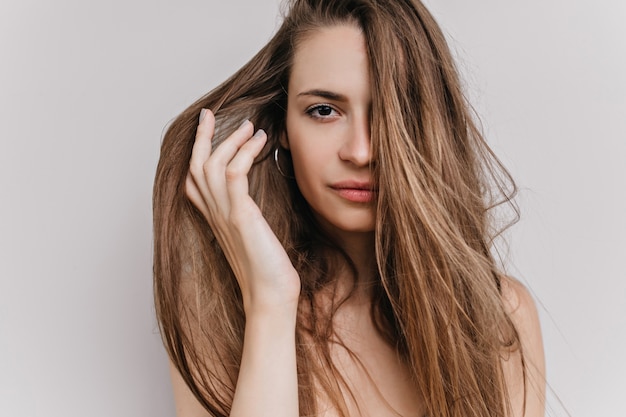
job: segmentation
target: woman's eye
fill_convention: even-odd
[[[336,111],[331,106],[327,105],[316,105],[307,109],[306,112],[310,117],[323,119],[324,118],[328,118],[336,116]]]

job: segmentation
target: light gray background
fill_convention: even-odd
[[[172,417],[173,411],[165,357],[156,328],[151,296],[151,187],[163,127],[183,108],[232,73],[268,40],[277,23],[277,1],[155,1],[1,0],[0,15],[0,416]],[[523,2],[432,0],[427,2],[449,36],[490,142],[521,185],[522,220],[509,234],[510,271],[528,284],[540,302],[551,387],[574,416],[624,416],[626,301],[626,201],[626,2],[619,0],[528,0]],[[551,415],[565,415],[555,396],[550,396]]]

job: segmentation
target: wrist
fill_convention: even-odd
[[[248,291],[244,293],[243,302],[244,312],[247,320],[253,319],[270,320],[268,321],[291,319],[295,325],[295,320],[298,310],[300,291],[300,278],[294,270],[294,275],[280,279],[280,284],[265,288],[260,288],[255,291]]]
[[[244,309],[246,322],[246,326],[251,325],[262,327],[289,328],[295,328],[298,306],[297,299],[296,301],[272,304],[248,303],[244,303]]]

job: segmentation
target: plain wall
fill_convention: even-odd
[[[163,129],[176,114],[232,73],[267,41],[278,24],[278,1],[112,1],[107,2],[3,0],[0,4],[0,358],[0,415],[13,417],[100,416],[166,417],[174,414],[165,356],[154,317],[151,275],[151,188]],[[539,300],[551,386],[573,416],[623,416],[626,362],[622,353],[626,332],[626,217],[626,3],[620,0],[530,0],[525,2],[430,0],[428,4],[449,37],[488,140],[519,182],[522,221],[509,232],[509,271],[527,284]],[[566,415],[555,396],[550,396],[551,415]]]

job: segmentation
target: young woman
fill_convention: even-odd
[[[490,252],[494,234],[489,209],[511,198],[511,182],[475,128],[442,32],[424,6],[417,0],[294,0],[276,36],[247,64],[223,84],[184,111],[170,127],[164,139],[155,184],[155,299],[164,342],[169,355],[178,417],[207,416],[542,416],[544,405],[544,366],[538,319],[532,300],[523,286],[500,272]]]

